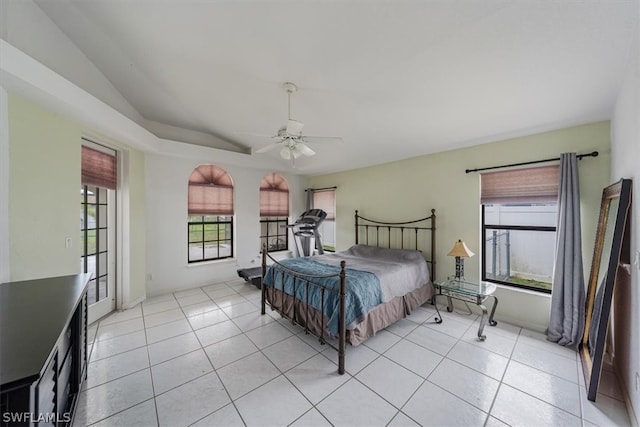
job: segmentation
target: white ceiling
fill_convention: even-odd
[[[423,0],[364,1],[360,0],[239,0],[235,1],[179,0],[35,0],[42,10],[80,48],[159,137],[169,137],[181,128],[216,136],[233,144],[216,144],[220,148],[249,151],[267,145],[271,140],[253,134],[274,135],[287,118],[287,98],[281,83],[291,81],[300,87],[292,99],[291,117],[305,123],[304,134],[343,137],[342,144],[311,146],[318,154],[297,163],[300,173],[317,174],[361,167],[460,147],[610,118],[638,27],[637,0]],[[278,156],[277,151],[253,156]]]

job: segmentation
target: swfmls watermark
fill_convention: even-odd
[[[67,412],[61,414],[55,413],[41,413],[19,412],[2,412],[2,423],[10,424],[17,423],[23,424],[26,423],[70,423],[72,418],[72,414]]]

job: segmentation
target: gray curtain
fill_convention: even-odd
[[[561,157],[560,174],[560,182],[558,194],[558,215],[556,241],[556,248],[551,305],[550,321],[547,336],[548,340],[577,350],[583,334],[585,319],[585,296],[581,241],[580,200],[578,176],[577,158],[575,153],[563,153]]]

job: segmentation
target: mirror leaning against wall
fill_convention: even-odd
[[[580,348],[580,353],[587,391],[587,396],[590,401],[595,401],[603,363],[605,355],[606,338],[609,322],[613,292],[615,284],[621,274],[627,274],[620,264],[625,234],[629,232],[629,215],[631,203],[631,180],[623,179],[603,189],[602,198],[590,275],[586,295],[585,318],[585,328]]]

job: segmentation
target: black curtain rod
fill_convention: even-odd
[[[318,188],[319,189],[309,188],[304,190],[305,192],[310,191],[320,191],[333,189],[337,189],[337,186],[332,186],[334,187]]]
[[[552,158],[550,159],[539,160],[533,161],[525,162],[496,166],[482,168],[472,169],[466,169],[464,173],[468,173],[489,170],[503,168],[519,166],[534,164],[547,162],[556,161],[560,160],[560,158]],[[593,152],[584,154],[580,154],[576,156],[579,161],[584,157],[597,157],[599,154],[598,150]]]

